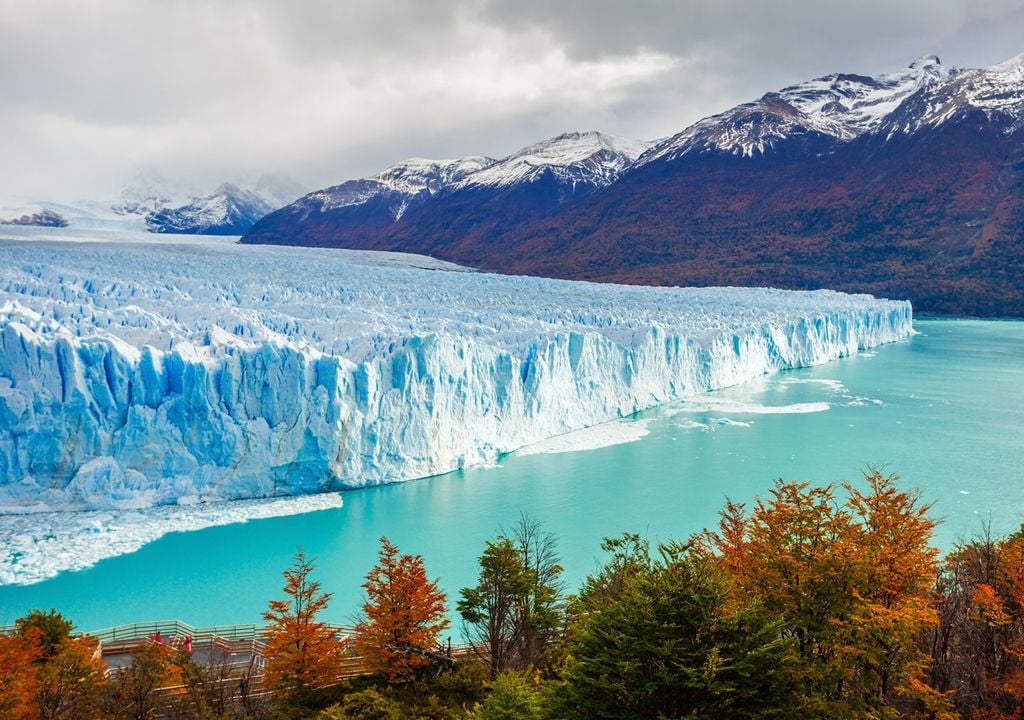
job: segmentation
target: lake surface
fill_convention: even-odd
[[[344,508],[168,535],[132,554],[106,560],[85,571],[68,572],[36,585],[0,587],[0,625],[31,609],[55,607],[86,630],[128,622],[175,618],[197,625],[257,622],[269,599],[281,596],[281,574],[299,545],[318,558],[318,577],[334,597],[326,619],[349,622],[359,608],[362,578],[375,562],[379,536],[386,535],[404,551],[423,555],[430,575],[439,577],[450,598],[476,578],[476,561],[485,541],[526,511],[557,535],[570,589],[596,567],[601,538],[635,530],[654,540],[686,536],[714,523],[725,497],[746,502],[768,490],[776,477],[822,483],[856,479],[869,463],[902,476],[905,485],[920,488],[942,521],[935,538],[942,549],[990,522],[997,533],[1016,529],[1024,519],[1024,321],[919,320],[913,339],[822,366],[775,375],[684,403],[650,410],[609,429],[640,440],[577,452],[508,455],[498,467],[466,470],[424,480],[346,493]]]

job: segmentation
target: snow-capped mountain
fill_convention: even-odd
[[[941,83],[949,77],[950,71],[941,65],[937,56],[931,55],[915,61],[905,71],[872,77],[843,73],[829,75],[765,94],[761,98],[704,119],[660,143],[640,159],[638,166],[661,159],[671,160],[693,153],[715,151],[748,157],[764,155],[797,138],[806,141],[849,140],[875,129],[908,97],[928,86]]]
[[[164,233],[224,235],[240,235],[247,231],[263,216],[293,201],[303,193],[301,186],[282,176],[262,176],[251,191],[233,183],[224,183],[210,195],[192,198],[186,203],[172,207],[160,207],[145,213],[146,228],[151,232]]]
[[[837,142],[846,142],[868,134],[909,135],[934,127],[977,109],[1009,131],[1019,128],[1024,116],[1024,54],[991,68],[978,69],[946,68],[935,55],[924,56],[902,71],[872,77],[842,73],[829,75],[765,94],[761,98],[704,119],[655,146],[640,159],[638,166],[662,159],[673,160],[692,153],[719,152],[748,157],[761,156],[792,146],[795,141],[817,152],[833,151]]]
[[[437,197],[468,189],[506,189],[516,185],[533,183],[548,175],[559,184],[575,189],[603,187],[611,183],[649,147],[649,143],[615,137],[592,131],[567,133],[523,149],[501,160],[480,156],[470,156],[453,160],[408,159],[390,166],[375,175],[311,193],[302,201],[308,211],[329,212],[337,209],[372,205],[387,211],[396,223],[410,209]]]
[[[302,200],[309,211],[327,212],[341,208],[351,208],[373,204],[387,213],[395,221],[399,220],[409,207],[423,202],[445,190],[468,175],[495,163],[494,159],[478,156],[472,156],[454,160],[435,160],[412,158],[390,166],[375,175],[311,193]]]
[[[312,193],[258,222],[242,242],[280,242],[286,244],[334,244],[336,235],[345,235],[345,246],[369,249],[386,247],[385,235],[398,234],[425,224],[444,226],[449,235],[462,241],[473,237],[480,226],[488,223],[495,203],[500,203],[504,219],[518,223],[541,216],[556,207],[596,189],[610,185],[649,147],[649,143],[619,138],[591,131],[568,133],[530,146],[499,160],[473,155],[454,160],[432,160],[413,158],[393,165],[372,176],[347,182]],[[302,236],[289,237],[289,229],[301,229]]]
[[[945,82],[929,84],[887,115],[879,124],[878,132],[888,137],[900,134],[912,134],[962,119],[972,112],[978,112],[1002,132],[1010,134],[1024,127],[1024,53],[1003,63],[984,69],[953,69],[944,76]]]
[[[488,270],[581,279],[676,285],[703,284],[827,287],[909,297],[924,311],[1024,316],[1024,71],[1024,55],[986,69],[947,68],[934,56],[924,56],[900,71],[874,76],[840,72],[789,86],[702,120],[652,146],[591,133],[562,135],[480,168],[399,214],[368,201],[342,212],[310,212],[305,199],[266,217],[244,236],[242,242],[329,246],[417,252]]]
[[[493,162],[455,183],[454,189],[477,188],[503,188],[523,183],[535,182],[547,172],[561,183],[573,186],[586,185],[594,187],[603,187],[612,183],[649,147],[650,143],[611,136],[594,131],[565,133],[554,138],[527,147],[499,161]]]

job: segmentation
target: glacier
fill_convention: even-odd
[[[828,291],[620,286],[467,272],[451,264],[379,253],[242,245],[187,237],[155,242],[61,242],[57,231],[0,238],[0,513],[95,511],[323,493],[427,476],[492,461],[505,452],[645,409],[784,369],[813,365],[906,337],[913,331],[910,303]]]

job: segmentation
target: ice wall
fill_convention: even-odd
[[[780,369],[819,364],[911,333],[910,304],[824,291],[639,288],[384,266],[374,255],[261,247],[20,243],[0,243],[0,508],[7,511],[119,507],[302,494],[409,479],[483,462],[532,442],[635,412],[645,407],[736,383]]]

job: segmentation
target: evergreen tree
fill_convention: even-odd
[[[66,640],[70,639],[74,626],[72,622],[67,619],[54,608],[48,611],[33,610],[15,621],[15,629],[18,634],[25,635],[30,629],[35,628],[39,631],[40,642],[44,658],[49,658],[56,654],[59,648]]]
[[[796,706],[790,675],[791,643],[780,636],[781,625],[754,603],[737,608],[730,600],[728,576],[711,556],[691,551],[689,546],[672,544],[659,547],[660,557],[635,564],[613,594],[594,604],[578,619],[567,677],[565,713],[568,717],[611,720],[658,720],[662,718],[703,718],[719,720],[792,717]]]

